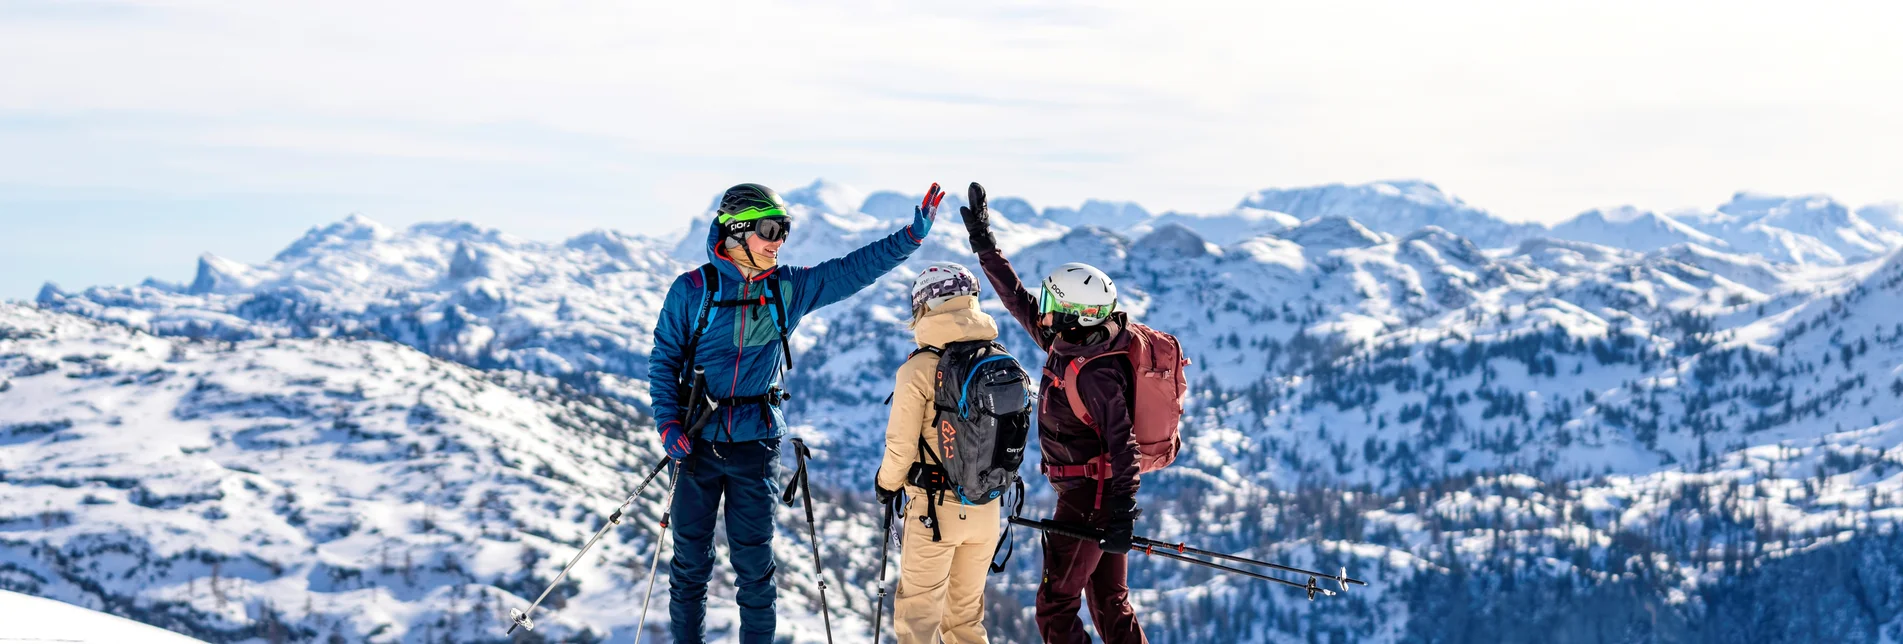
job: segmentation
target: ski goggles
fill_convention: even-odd
[[[1105,304],[1083,304],[1063,301],[1058,299],[1048,290],[1044,290],[1041,297],[1041,313],[1060,313],[1073,315],[1083,318],[1103,318],[1109,316],[1115,309],[1115,303]]]
[[[765,241],[772,242],[784,241],[790,233],[791,223],[790,218],[782,216],[746,220],[732,221],[725,224],[726,235],[731,237],[742,238],[749,234],[756,235]]]

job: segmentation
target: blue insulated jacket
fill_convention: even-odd
[[[713,308],[693,359],[704,368],[711,397],[719,399],[764,395],[779,383],[782,354],[780,327],[790,334],[807,313],[851,296],[903,262],[923,243],[908,226],[841,257],[809,267],[782,266],[748,280],[737,267],[719,253],[720,228],[710,221],[707,242],[708,260],[717,268],[719,301],[766,297],[769,279],[777,279],[786,319],[781,325],[770,302]],[[669,288],[656,324],[649,374],[652,409],[658,428],[682,422],[680,400],[686,393],[680,387],[686,343],[692,335],[706,295],[698,267],[677,277]],[[725,408],[707,425],[702,438],[712,441],[733,442],[777,438],[785,434],[785,419],[777,406],[770,406],[767,423],[756,402]]]

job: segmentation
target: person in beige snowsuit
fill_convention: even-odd
[[[909,470],[920,461],[920,440],[936,441],[933,379],[940,357],[932,352],[918,351],[899,368],[886,435],[886,452],[876,480],[882,499],[893,497],[903,486],[909,498],[904,514],[900,574],[893,627],[900,643],[974,644],[988,642],[983,624],[984,592],[988,568],[1000,538],[1002,498],[980,505],[966,505],[950,495],[941,495],[937,512],[941,540],[933,541],[931,528],[923,521],[930,499],[924,489],[906,483]],[[936,263],[923,271],[913,284],[913,328],[918,345],[940,349],[952,342],[996,339],[999,330],[993,318],[979,309],[977,280],[969,270],[955,263]]]

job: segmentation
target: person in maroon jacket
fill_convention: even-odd
[[[1073,379],[1092,426],[1071,409],[1060,378],[1073,360],[1128,349],[1127,314],[1116,311],[1116,286],[1102,271],[1081,263],[1064,264],[1043,281],[1039,297],[1029,292],[999,250],[989,228],[986,194],[981,184],[970,184],[968,206],[961,209],[971,244],[990,282],[1013,317],[1048,354],[1040,387],[1038,433],[1044,461],[1040,466],[1059,495],[1053,521],[1100,529],[1106,538],[1096,543],[1046,533],[1043,579],[1037,595],[1036,618],[1045,642],[1065,644],[1090,642],[1078,613],[1087,594],[1093,623],[1106,643],[1147,643],[1128,598],[1127,556],[1138,511],[1136,497],[1139,485],[1138,445],[1133,432],[1132,367],[1123,357],[1089,361]]]

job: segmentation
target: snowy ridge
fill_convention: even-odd
[[[1642,251],[1685,243],[1697,244],[1717,248],[1724,248],[1727,244],[1718,238],[1699,231],[1685,224],[1650,211],[1641,211],[1628,206],[1606,210],[1590,210],[1554,227],[1550,234],[1558,238]]]
[[[97,288],[70,294],[47,288],[38,300],[42,306],[121,323],[153,333],[203,338],[334,337],[386,338],[423,349],[433,355],[483,367],[513,368],[561,376],[580,376],[589,371],[625,375],[643,373],[653,318],[678,265],[664,255],[660,241],[608,231],[592,231],[561,243],[532,242],[465,223],[421,224],[397,233],[360,216],[311,231],[266,263],[253,267],[209,255],[200,259],[198,274],[187,288],[151,281],[135,287]]]
[[[1893,224],[1889,208],[1882,204],[1855,211],[1821,194],[1791,197],[1741,192],[1712,212],[1688,212],[1675,214],[1675,218],[1713,236],[1723,239],[1733,248],[1777,261],[1805,264],[1841,265],[1879,257],[1903,246],[1903,232],[1868,222],[1858,213],[1869,213]]]
[[[1287,213],[1304,220],[1333,216],[1350,218],[1376,231],[1393,235],[1402,235],[1427,226],[1435,226],[1455,231],[1486,247],[1505,247],[1543,231],[1543,227],[1530,224],[1512,224],[1447,194],[1433,184],[1421,181],[1389,181],[1354,186],[1337,184],[1307,188],[1262,190],[1243,199],[1239,206]]]

